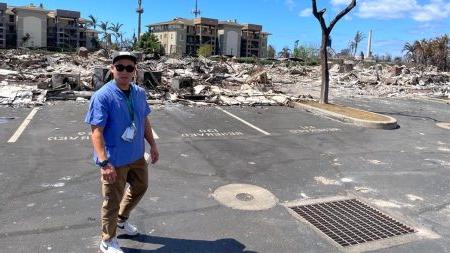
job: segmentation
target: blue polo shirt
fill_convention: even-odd
[[[131,91],[130,96],[133,106],[134,120],[136,127],[136,135],[132,142],[125,141],[121,137],[124,132],[131,124],[132,120],[126,95],[119,88],[114,79],[103,86],[102,88],[95,92],[90,101],[90,106],[85,118],[87,124],[104,127],[103,135],[105,143],[105,147],[108,159],[113,166],[118,167],[126,165],[136,161],[144,156],[145,149],[144,136],[145,119],[150,114],[151,110],[146,100],[145,90],[135,84],[131,84]],[[97,155],[94,150],[94,161],[99,163]]]

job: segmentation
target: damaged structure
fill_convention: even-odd
[[[268,49],[268,38],[270,34],[262,31],[262,25],[249,24],[241,25],[236,20],[224,21],[220,21],[217,19],[199,17],[194,19],[176,18],[170,21],[153,24],[148,26],[151,33],[155,34],[163,47],[166,55],[195,55],[200,46],[205,45],[210,45],[212,49],[213,54],[240,57],[256,57],[263,58],[267,57]]]
[[[259,62],[251,63],[240,63],[238,59],[223,57],[219,58],[187,57],[180,59],[164,56],[158,60],[141,52],[136,82],[145,89],[149,100],[156,104],[179,103],[191,106],[216,105],[266,106],[273,105],[287,105],[292,101],[312,99],[320,97],[321,77],[320,66],[308,66],[290,59],[266,61],[264,65]],[[108,68],[111,62],[107,52],[103,49],[93,53],[64,54],[24,49],[2,50],[0,57],[0,105],[11,106],[29,106],[47,104],[54,100],[75,100],[85,103],[94,92],[112,78]],[[446,99],[450,101],[450,72],[439,72],[436,67],[410,66],[385,63],[369,63],[362,61],[343,61],[335,59],[330,64],[330,92],[333,97],[412,97],[421,96]]]
[[[32,5],[24,6],[9,6],[5,3],[0,3],[0,48],[16,48],[20,47],[35,48],[44,48],[54,50],[65,48],[75,48],[84,47],[92,50],[95,46],[95,41],[98,36],[98,32],[88,28],[88,21],[80,17],[80,12],[59,9],[55,10],[47,10],[43,8]]]

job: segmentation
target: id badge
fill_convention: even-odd
[[[132,123],[130,127],[127,127],[122,136],[122,139],[128,142],[132,142],[136,134],[136,127],[134,123]]]

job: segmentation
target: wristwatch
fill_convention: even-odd
[[[100,162],[97,163],[99,167],[100,166],[102,168],[103,168],[107,165],[109,164],[109,160],[107,159],[105,160],[104,160]]]

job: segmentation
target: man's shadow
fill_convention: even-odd
[[[125,253],[177,253],[175,252],[184,253],[258,253],[253,251],[246,251],[245,248],[246,246],[236,240],[231,238],[221,239],[213,241],[199,240],[194,240],[171,238],[165,237],[151,236],[144,234],[140,234],[133,237],[125,236],[118,237],[120,238],[132,240],[143,243],[162,245],[160,248],[153,250],[138,249],[132,248],[122,247]]]

